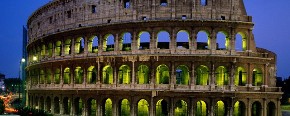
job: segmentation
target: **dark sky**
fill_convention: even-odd
[[[286,77],[290,76],[290,28],[290,10],[289,3],[290,5],[290,0],[244,0],[248,15],[253,16],[253,21],[255,24],[253,34],[254,32],[257,47],[265,48],[274,52],[278,55],[278,59],[277,64],[278,67],[277,72],[277,76]],[[50,1],[51,0],[1,0],[0,5],[1,10],[0,11],[0,26],[1,24],[0,33],[0,51],[1,55],[0,60],[0,73],[6,74],[6,77],[18,77],[19,73],[19,65],[21,57],[22,45],[22,26],[25,25],[28,18],[32,13],[34,11],[41,6]]]

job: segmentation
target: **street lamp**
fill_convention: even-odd
[[[20,102],[20,98],[21,84],[21,77],[23,76],[22,73],[23,69],[22,71],[23,67],[23,65],[26,61],[25,58],[22,58],[20,62],[19,76],[18,80],[19,78],[18,88],[19,100]]]

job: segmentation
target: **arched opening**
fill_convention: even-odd
[[[246,108],[244,103],[240,101],[238,101],[234,104],[234,108],[233,115],[236,116],[245,116],[246,112]]]
[[[55,44],[55,56],[61,56],[62,46],[62,42],[61,41],[57,41]]]
[[[34,108],[36,108],[36,110],[39,106],[38,101],[39,103],[39,99],[36,95],[34,103]]]
[[[235,73],[235,85],[238,86],[245,86],[246,85],[247,77],[247,72],[245,72],[245,69],[241,67],[238,67]]]
[[[207,114],[208,110],[207,112],[207,106],[205,102],[201,100],[197,102],[196,107],[195,115],[198,116],[207,116],[208,112]]]
[[[165,31],[160,31],[157,36],[157,48],[160,49],[169,49],[170,37],[169,33]]]
[[[236,34],[235,39],[235,43],[236,51],[246,51],[247,49],[247,38],[245,34],[241,32],[240,32]]]
[[[71,103],[69,98],[68,97],[64,97],[63,100],[63,111],[64,109],[63,113],[67,115],[69,115],[71,111],[70,112],[71,108]]]
[[[148,32],[144,31],[139,33],[137,43],[139,44],[137,46],[139,50],[143,50],[151,48],[150,47],[150,34]]]
[[[46,104],[45,102],[46,106],[46,109],[44,109],[48,112],[51,112],[51,98],[49,97],[46,98]]]
[[[162,64],[163,65],[159,65],[156,70],[156,84],[169,84],[169,77],[170,79],[169,69],[166,65]]]
[[[45,74],[46,84],[51,84],[52,74],[51,70],[49,69],[47,69]]]
[[[70,71],[70,67],[69,69],[68,67],[64,69],[63,79],[63,83],[66,84],[70,84],[71,82],[70,74],[71,76]]]
[[[82,100],[78,97],[79,98],[75,98],[74,102],[74,106],[75,114],[78,115],[82,115],[83,108],[83,104]]]
[[[123,4],[124,8],[130,8],[130,0],[123,0]]]
[[[228,85],[229,79],[228,73],[227,69],[223,66],[219,66],[216,70],[215,75],[216,73],[216,83],[218,86],[227,85]]]
[[[54,114],[59,114],[60,112],[60,107],[59,103],[60,101],[58,97],[55,97],[54,100]]]
[[[252,105],[251,112],[252,110],[251,114],[253,114],[250,116],[262,116],[262,111],[261,113],[262,109],[260,102],[257,101],[253,103]]]
[[[40,100],[39,110],[40,109],[44,109],[44,99],[41,95]]]
[[[255,86],[261,86],[263,81],[263,74],[261,70],[262,69],[259,69],[255,68],[252,73],[252,85]]]
[[[187,116],[188,114],[187,104],[184,100],[180,100],[176,102],[174,113],[174,116]]]
[[[104,36],[103,47],[103,51],[114,51],[114,45],[115,39],[113,35],[111,34],[106,34],[108,35]]]
[[[119,43],[119,49],[123,51],[130,51],[131,49],[132,38],[131,33],[125,32],[127,33],[123,33],[122,36],[122,38]]]
[[[177,49],[189,49],[189,42],[190,40],[188,31],[184,30],[182,30],[178,32],[177,35],[177,39],[176,40],[177,44],[176,45]]]
[[[168,114],[168,103],[164,100],[163,99],[159,100],[156,104],[156,116],[167,116]]]
[[[160,6],[167,6],[168,4],[167,0],[160,0]]]
[[[189,84],[189,72],[188,67],[184,65],[181,65],[177,67],[176,72],[176,84],[187,85]]]
[[[57,68],[56,70],[55,68],[54,79],[54,83],[56,84],[60,84],[60,72],[61,72],[59,68]]]
[[[103,106],[104,106],[103,109],[103,116],[112,116],[113,112],[112,111],[112,101],[109,97],[108,99],[104,101]]]
[[[215,116],[227,116],[227,109],[226,111],[227,107],[224,103],[223,101],[218,101],[215,106]]]
[[[119,72],[118,75],[119,73],[118,79],[119,77],[119,84],[130,84],[131,80],[131,71],[129,66],[127,65],[123,65],[119,68]]]
[[[108,65],[103,68],[102,83],[105,84],[113,84],[113,68],[109,65]]]
[[[65,42],[65,45],[64,54],[67,55],[71,54],[71,39],[67,39]]]
[[[137,114],[139,116],[149,116],[149,106],[148,102],[144,99],[141,99],[138,103],[138,107],[137,111],[138,109]]]
[[[203,31],[199,31],[197,35],[197,41],[196,39],[197,43],[197,49],[200,50],[206,50],[210,49],[211,44],[210,46],[210,40],[209,33],[205,31],[201,30]]]
[[[41,47],[41,55],[43,59],[46,55],[46,45],[44,43]]]
[[[196,85],[208,85],[209,74],[209,70],[207,66],[201,65],[200,66],[196,68],[195,73],[196,71]]]
[[[144,65],[140,65],[138,68],[138,72],[137,73],[138,75],[137,80],[137,84],[149,84],[149,70],[148,66]]]
[[[128,99],[123,99],[120,104],[119,109],[120,116],[130,116],[130,101],[129,103]]]
[[[88,109],[87,107],[88,111],[87,109],[88,112],[88,115],[91,116],[96,116],[97,114],[97,101],[95,99],[91,98],[87,101],[88,107],[87,105]]]
[[[228,37],[228,34],[225,32],[218,32],[216,40],[216,46],[217,44],[216,49],[219,50],[228,50],[230,45],[230,41]]]
[[[82,68],[80,67],[76,67],[75,70],[75,76],[74,74],[75,78],[75,84],[82,84],[83,82],[83,77],[84,73]]]
[[[48,57],[52,57],[53,51],[53,44],[51,43],[49,43],[47,48],[48,56]]]
[[[88,68],[87,75],[87,83],[90,84],[95,84],[97,80],[97,76],[96,78],[97,74],[97,71],[95,67],[96,66],[91,66]]]
[[[40,84],[44,84],[45,77],[45,73],[44,70],[40,70]]]
[[[84,39],[81,37],[80,37],[76,39],[75,44],[75,52],[76,54],[80,54],[84,52]]]
[[[88,52],[91,53],[98,53],[98,46],[99,42],[98,44],[99,40],[97,36],[95,36],[91,37],[88,41]]]
[[[200,0],[201,5],[203,6],[207,6],[207,0]]]
[[[267,116],[276,116],[276,108],[275,103],[271,102],[269,102],[267,106]]]

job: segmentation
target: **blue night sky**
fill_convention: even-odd
[[[290,0],[244,0],[248,15],[253,16],[253,21],[255,25],[254,30],[255,39],[257,47],[262,47],[275,52],[278,56],[277,67],[278,65],[277,76],[285,78],[290,76],[290,53],[285,50],[290,50],[289,45],[290,47],[290,10],[289,3],[290,5]],[[1,16],[0,21],[1,28],[0,29],[0,51],[1,55],[0,62],[0,73],[6,74],[6,77],[18,77],[19,69],[19,65],[21,57],[22,47],[22,26],[26,24],[28,18],[32,13],[34,11],[41,6],[49,2],[51,0],[1,0],[0,5],[1,10],[0,11]]]

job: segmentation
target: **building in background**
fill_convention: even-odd
[[[5,75],[1,73],[0,74],[0,82],[1,92],[4,92],[6,89],[4,81],[5,79]]]

